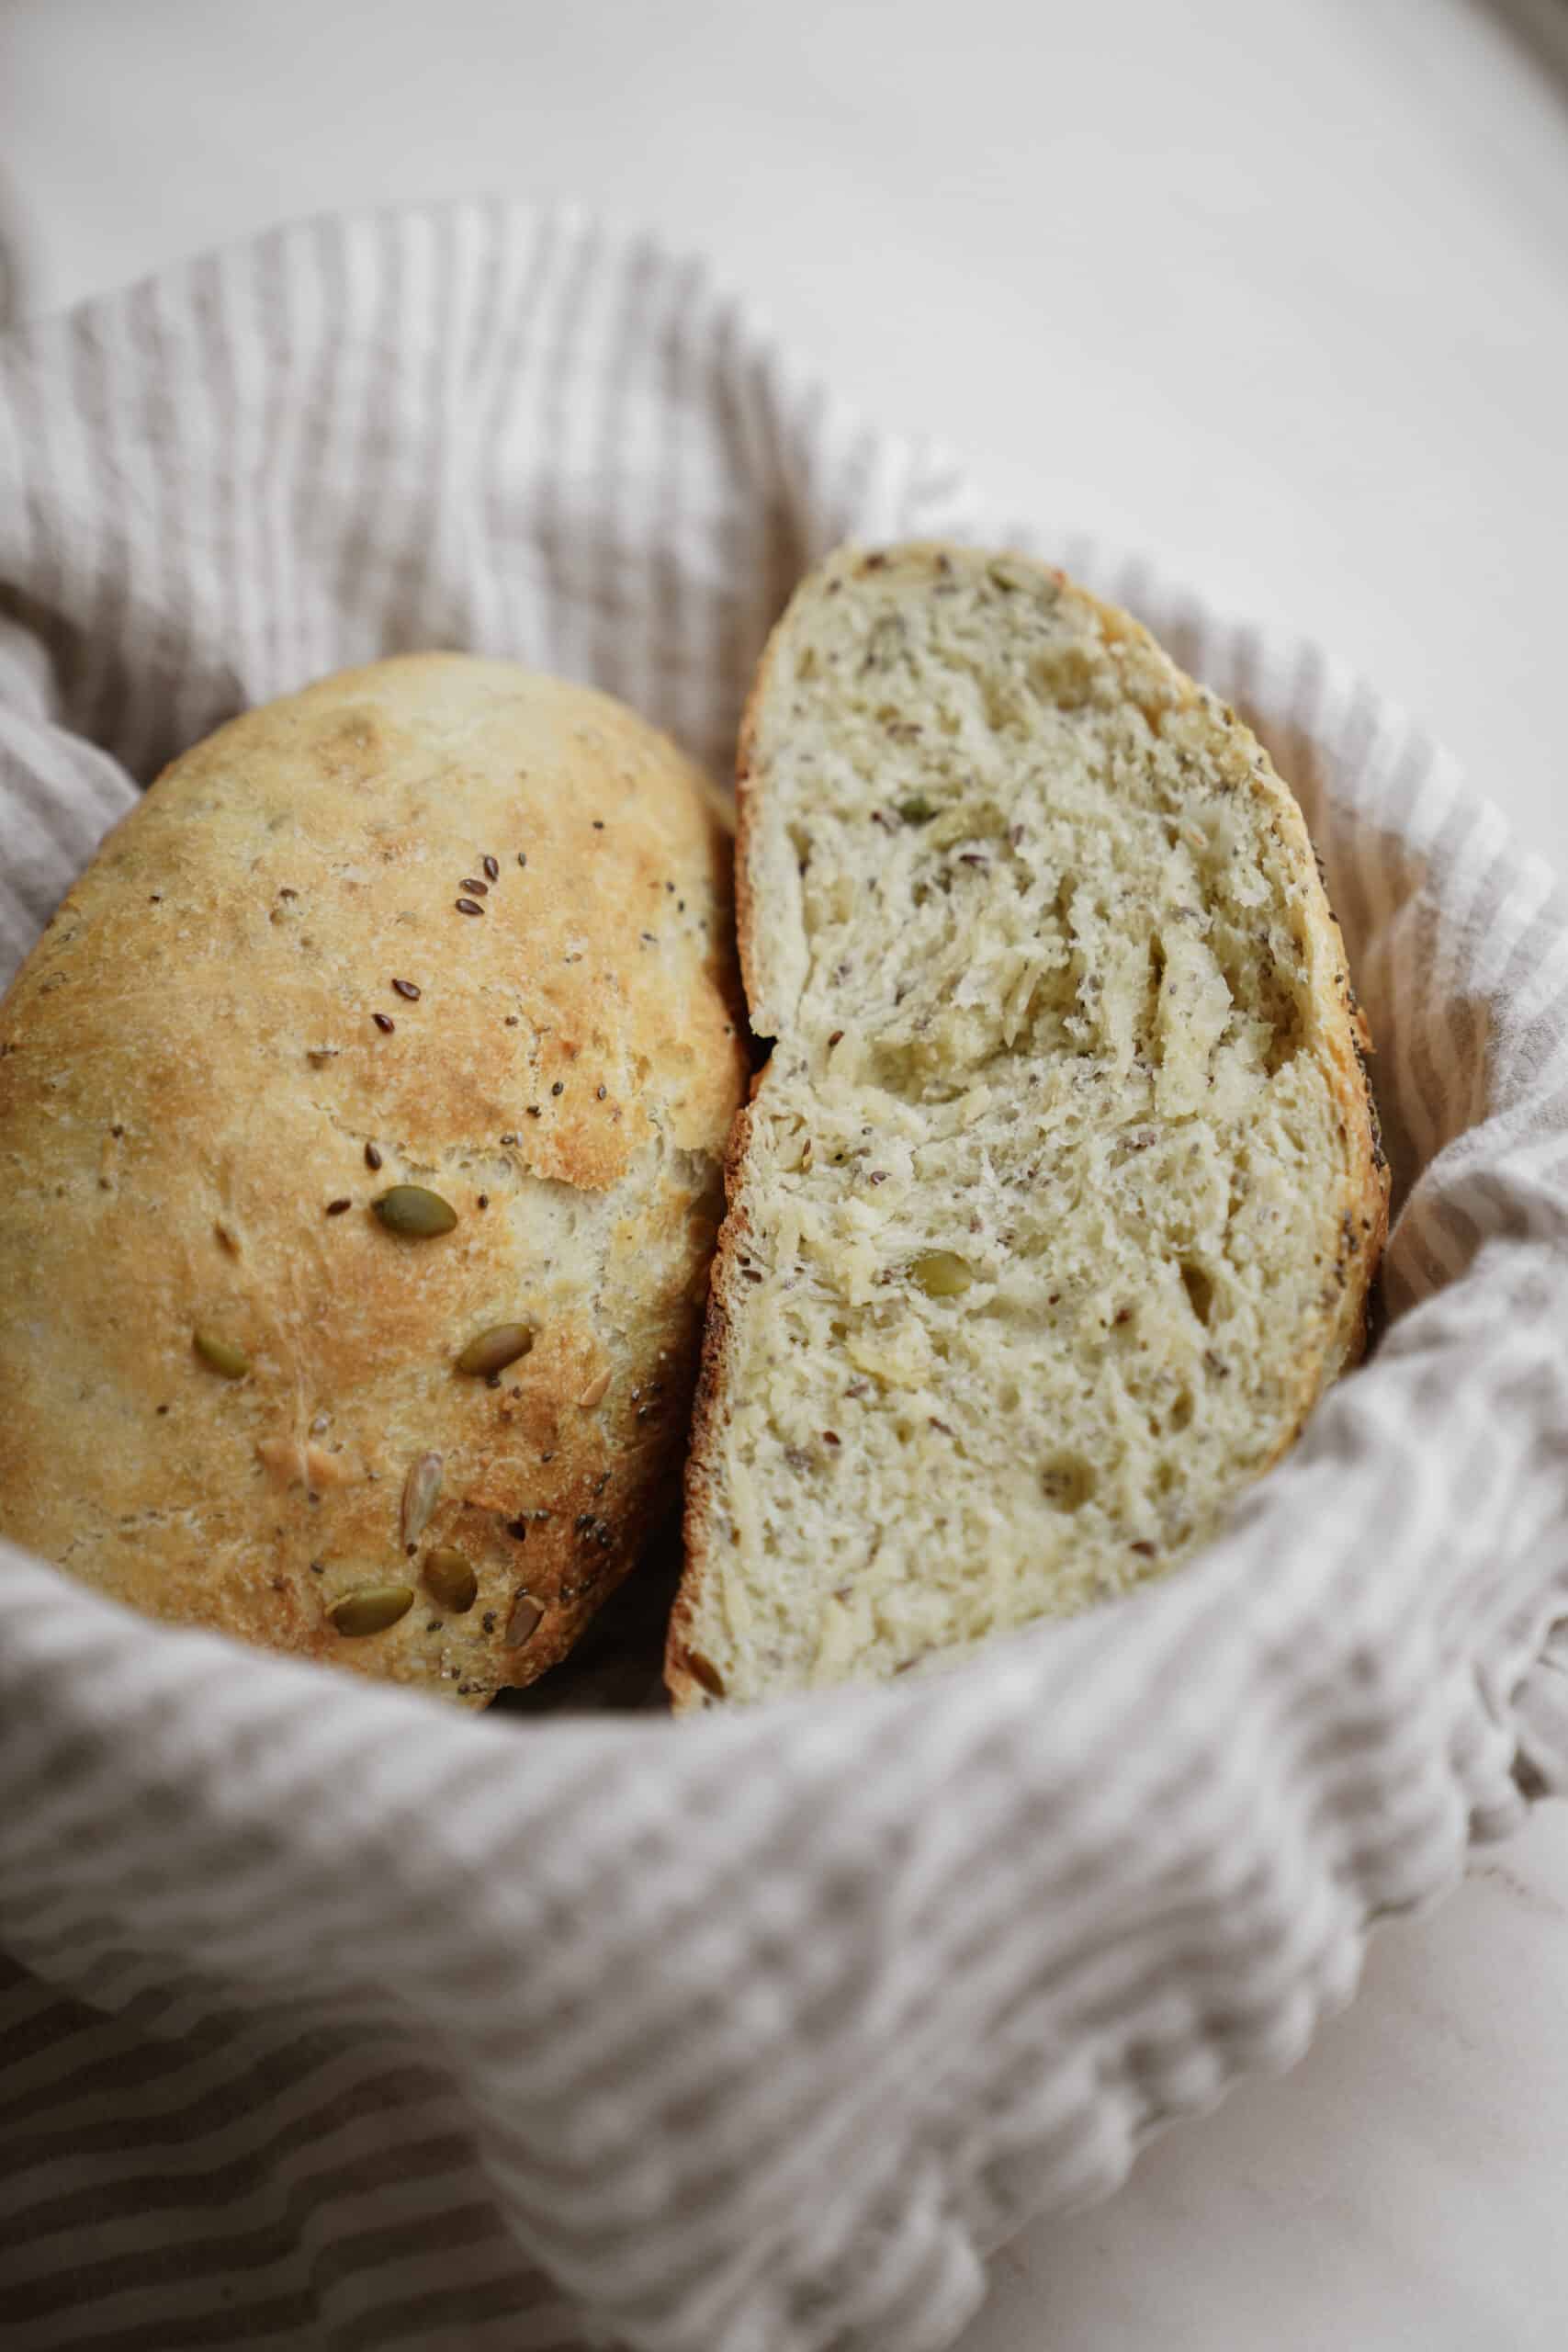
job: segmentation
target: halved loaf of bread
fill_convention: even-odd
[[[666,1679],[678,1707],[919,1669],[1040,1617],[1072,1612],[1166,1571],[1216,1532],[1233,1498],[1292,1442],[1323,1387],[1356,1355],[1386,1222],[1387,1180],[1362,1058],[1368,1041],[1302,815],[1253,735],[1130,619],[1037,563],[952,547],[839,553],[801,586],[766,650],[740,740],[738,890],[742,957],[754,1028],[773,1051],[733,1138],[688,1481],[687,1567],[671,1625]]]

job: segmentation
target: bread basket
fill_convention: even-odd
[[[945,1677],[673,1724],[649,1712],[459,1720],[429,1702],[141,1622],[0,1545],[0,2036],[9,2060],[0,2132],[0,2326],[28,2346],[307,2342],[327,2352],[620,2343],[659,2352],[939,2352],[981,2299],[986,2255],[1032,2214],[1113,2189],[1148,2132],[1213,2103],[1246,2070],[1288,2066],[1355,1986],[1371,1925],[1452,1884],[1471,1839],[1505,1835],[1568,1770],[1568,922],[1550,878],[1412,723],[1316,649],[1225,626],[1142,569],[988,514],[953,465],[849,419],[700,268],[567,214],[475,203],[307,223],[0,340],[0,943],[9,973],[100,835],[167,758],[235,711],[332,669],[419,645],[503,652],[620,694],[724,775],[751,662],[795,575],[838,540],[947,535],[1035,545],[1146,619],[1182,663],[1247,711],[1306,808],[1370,1018],[1396,1202],[1381,1341],[1200,1562],[1131,1601],[1018,1638]]]

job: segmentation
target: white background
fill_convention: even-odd
[[[707,250],[840,387],[886,424],[953,442],[986,487],[1042,526],[1120,537],[1232,609],[1314,633],[1422,714],[1540,849],[1567,865],[1568,0],[0,0],[0,225],[13,266],[12,307],[38,312],[286,216],[338,205],[479,190],[580,198],[611,217]],[[1379,1939],[1360,1999],[1288,2082],[1249,2084],[1214,2118],[1168,2135],[1110,2206],[1036,2227],[998,2262],[993,2299],[964,2352],[1556,2352],[1568,2338],[1568,1817],[1549,1811],[1432,1917]]]

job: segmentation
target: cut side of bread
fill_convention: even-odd
[[[737,903],[752,1027],[773,1050],[733,1137],[687,1487],[687,1567],[671,1623],[666,1678],[677,1708],[926,1669],[1041,1617],[1072,1613],[1169,1570],[1217,1531],[1233,1498],[1291,1444],[1323,1388],[1361,1348],[1366,1298],[1386,1228],[1387,1179],[1362,1057],[1369,1044],[1302,814],[1253,735],[1131,620],[1038,563],[956,547],[838,553],[799,588],[765,653],[740,740]]]

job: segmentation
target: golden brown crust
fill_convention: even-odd
[[[748,1005],[755,1006],[760,993],[759,978],[753,967],[754,944],[759,928],[750,852],[754,816],[752,759],[759,714],[766,696],[780,632],[776,628],[762,655],[745,704],[738,734],[736,774],[736,828],[734,846],[734,900],[740,972]]]
[[[152,1613],[482,1701],[560,1657],[630,1564],[676,1473],[722,1149],[746,1073],[730,932],[728,846],[696,772],[667,741],[609,698],[493,662],[423,655],[342,674],[231,723],[162,776],[64,901],[0,1008],[0,1530]],[[399,1182],[432,1188],[458,1212],[455,1231],[418,1239],[387,1231],[371,1202]],[[388,1580],[414,1588],[414,1604],[389,1631],[345,1639],[328,1611],[347,1592]],[[490,1383],[454,1368],[475,1334],[513,1320],[532,1328],[533,1348]],[[399,1521],[405,1476],[425,1453],[442,1456],[439,1492],[410,1557]],[[479,1588],[467,1613],[436,1605],[423,1577],[433,1549],[465,1553]],[[242,1351],[253,1368],[230,1381],[196,1351],[198,1331]]]
[[[1302,1343],[1294,1396],[1283,1435],[1264,1467],[1290,1450],[1324,1387],[1362,1353],[1370,1298],[1387,1231],[1389,1181],[1366,1064],[1372,1042],[1350,980],[1342,936],[1301,810],[1291,792],[1236,715],[1179,672],[1140,623],[1066,581],[1061,571],[1010,554],[1006,560],[1050,575],[1094,610],[1105,637],[1128,644],[1154,664],[1178,711],[1210,708],[1229,738],[1227,763],[1235,785],[1265,797],[1298,867],[1308,905],[1306,933],[1314,953],[1313,995],[1322,1025],[1321,1051],[1342,1115],[1347,1167],[1338,1216],[1339,1248],[1325,1277],[1316,1321]],[[677,1713],[701,1708],[720,1693],[692,1639],[700,1594],[721,1566],[709,1557],[710,1507],[732,1302],[739,1285],[738,1260],[745,1237],[744,1210],[732,1207],[722,1227],[711,1272],[702,1363],[686,1473],[686,1567],[670,1621],[665,1682]],[[788,617],[779,622],[759,667],[741,720],[737,771],[736,904],[741,966],[750,1001],[758,1001],[757,945],[761,932],[750,851],[757,816],[751,751]],[[894,562],[927,560],[939,569],[956,552],[931,543],[878,552],[844,549],[828,560],[825,571],[851,576]],[[749,1111],[737,1119],[726,1161],[726,1195],[732,1203],[739,1193],[751,1123]]]

